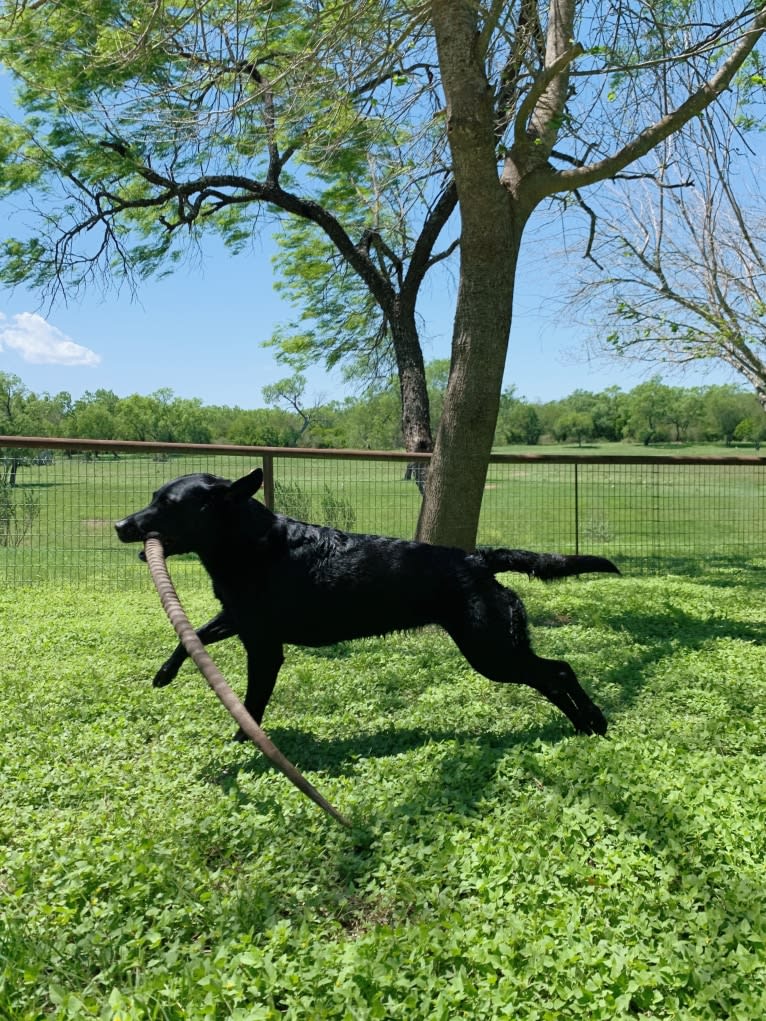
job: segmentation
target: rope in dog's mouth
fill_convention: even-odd
[[[158,536],[149,534],[144,542],[145,557],[155,586],[166,613],[185,649],[225,707],[243,731],[278,770],[282,772],[298,789],[344,826],[351,828],[351,822],[329,803],[280,751],[253,718],[232,690],[201,642],[186,616],[168,573],[163,546]]]

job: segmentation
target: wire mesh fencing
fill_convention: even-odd
[[[262,463],[267,477],[262,497],[282,514],[351,531],[376,533],[408,538],[414,536],[421,500],[405,455],[388,452],[309,451],[158,444],[93,443],[44,439],[23,441],[24,447],[0,448],[0,577],[8,587],[42,582],[109,589],[149,586],[148,571],[138,560],[136,547],[122,545],[115,536],[114,522],[147,503],[158,486],[182,474],[201,471],[234,479]],[[610,557],[627,572],[695,572],[701,565],[751,563],[766,557],[764,533],[765,458],[578,458],[562,455],[493,455],[487,475],[478,540],[483,545],[601,554]],[[183,585],[205,583],[195,557],[173,558],[173,577]]]
[[[542,459],[526,463],[491,464],[484,501],[480,542],[608,556],[627,571],[692,573],[715,562],[732,564],[758,561],[766,555],[764,500],[766,496],[766,458],[618,458],[581,458],[563,463]]]

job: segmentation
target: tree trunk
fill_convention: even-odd
[[[515,270],[522,229],[513,228],[511,197],[498,185],[494,198],[496,210],[471,231],[464,216],[461,243],[461,273],[453,337],[451,370],[417,531],[419,540],[470,549],[475,545],[488,464],[498,415],[511,321]]]
[[[532,74],[532,83],[522,89],[523,100],[511,109],[493,103],[508,98],[490,86],[485,67],[494,16],[503,9],[504,4],[478,5],[472,0],[429,0],[447,111],[447,132],[461,217],[461,270],[449,381],[418,527],[419,539],[471,549],[475,544],[488,461],[496,423],[511,321],[514,279],[523,230],[534,207],[546,197],[562,191],[573,191],[617,175],[706,108],[730,83],[766,26],[766,9],[757,12],[750,27],[714,74],[675,108],[633,136],[612,155],[557,171],[548,161],[565,118],[571,65],[585,50],[573,38],[577,0],[550,0],[543,66],[534,72],[539,54],[514,49],[505,69],[514,88],[521,86],[518,74]],[[504,147],[502,176],[498,181],[499,142],[512,121],[513,145]]]
[[[400,388],[403,442],[407,451],[432,451],[433,445],[430,418],[430,408],[426,382],[425,366],[414,314],[414,308],[402,308],[400,303],[391,319],[391,326]]]
[[[419,540],[471,549],[475,544],[488,462],[497,420],[511,321],[515,270],[521,237],[528,214],[498,178],[495,144],[493,94],[484,70],[483,54],[478,51],[477,7],[452,0],[432,0],[432,14],[447,105],[447,126],[461,216],[461,271],[453,336],[450,374],[417,533]]]

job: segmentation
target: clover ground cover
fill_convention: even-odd
[[[93,593],[44,585],[1,593],[0,694],[0,1017],[21,1021],[43,1018],[176,1019],[496,1019],[748,1019],[766,1015],[766,775],[766,679],[761,564],[728,564],[685,578],[596,578],[547,586],[508,577],[527,601],[538,652],[569,658],[612,725],[607,739],[577,737],[555,708],[519,686],[495,686],[474,674],[444,636],[432,630],[314,651],[291,649],[265,722],[278,745],[357,826],[348,834],[297,793],[250,748],[229,741],[234,726],[190,665],[168,689],[154,692],[148,681],[174,639],[152,593]],[[243,688],[243,659],[234,641],[214,650],[233,686]],[[197,589],[184,597],[194,620],[214,609],[209,595]]]

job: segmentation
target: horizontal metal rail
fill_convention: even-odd
[[[166,442],[127,440],[99,440],[76,438],[19,436],[0,435],[0,449],[27,448],[87,452],[152,454],[156,453],[179,454],[217,454],[261,457],[266,456],[290,458],[315,458],[409,462],[430,460],[430,453],[395,450],[380,451],[330,448],[312,448]],[[599,455],[547,453],[491,453],[489,460],[492,464],[527,463],[572,464],[619,464],[766,465],[766,457],[751,455],[698,456],[676,455]]]

